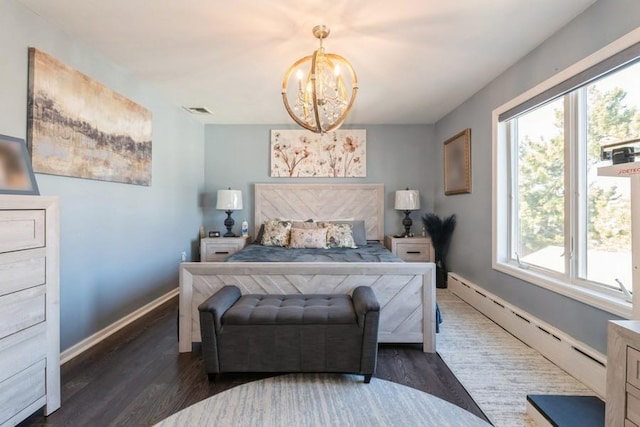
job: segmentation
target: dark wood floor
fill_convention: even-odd
[[[203,369],[199,350],[179,355],[177,343],[177,297],[62,366],[62,407],[47,418],[39,411],[19,425],[27,426],[149,426],[190,405],[235,386],[269,376],[262,374],[224,374],[214,383],[209,381]],[[386,345],[380,345],[375,377],[392,381],[424,391],[453,403],[487,420],[482,412],[438,355],[423,353],[418,345]]]

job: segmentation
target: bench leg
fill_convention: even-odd
[[[369,383],[370,383],[372,376],[372,374],[365,374],[364,377],[364,383],[368,384]]]

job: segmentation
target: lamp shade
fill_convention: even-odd
[[[225,190],[218,190],[217,195],[217,200],[216,209],[228,211],[239,210],[243,209],[242,192],[239,190],[235,190],[227,189]]]
[[[402,190],[396,191],[395,196],[395,209],[404,211],[415,210],[420,209],[420,205],[419,190],[410,190]]]

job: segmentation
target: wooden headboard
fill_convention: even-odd
[[[264,221],[272,219],[323,220],[352,218],[357,220],[364,219],[367,239],[372,240],[384,241],[384,184],[268,184],[256,183],[255,188],[255,218],[255,235],[257,236],[260,226]]]

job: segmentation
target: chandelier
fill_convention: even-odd
[[[313,35],[320,40],[320,47],[311,55],[300,59],[291,66],[284,77],[282,85],[282,96],[286,110],[297,124],[315,133],[324,133],[338,128],[343,124],[353,105],[358,89],[357,77],[351,64],[344,57],[330,53],[325,53],[323,46],[323,40],[329,36],[330,29],[322,24],[313,28]]]

